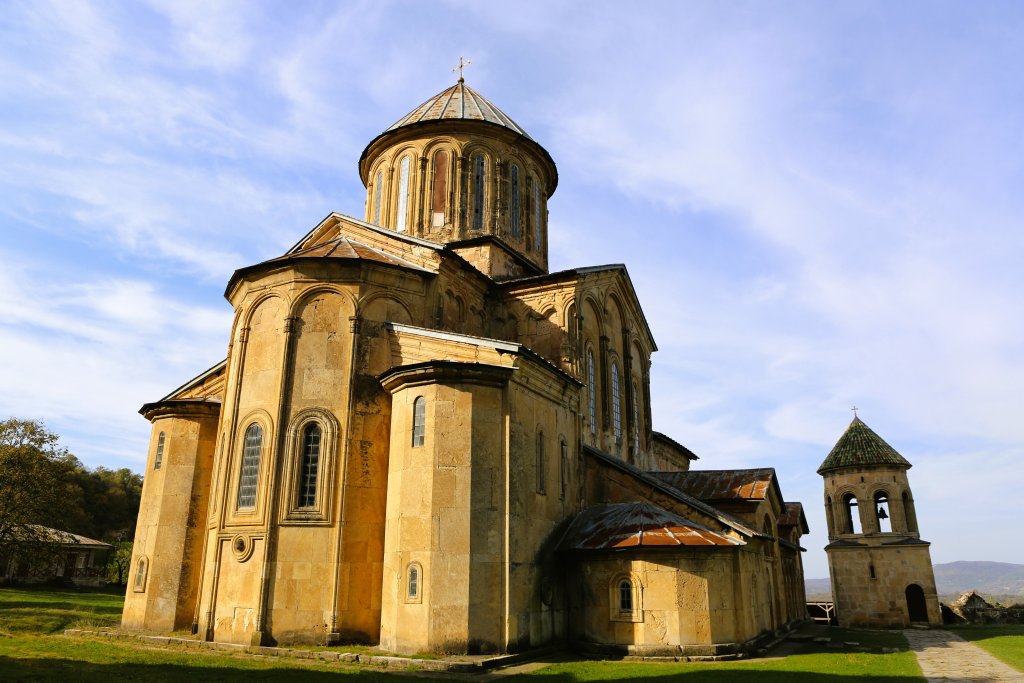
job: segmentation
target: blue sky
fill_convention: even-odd
[[[1024,246],[1024,12],[1018,3],[523,2],[515,3],[409,2],[0,2],[0,414],[42,418],[87,465],[142,469],[149,426],[135,411],[225,356],[231,315],[222,290],[233,269],[278,255],[330,211],[362,216],[364,193],[355,166],[364,145],[407,111],[455,81],[450,68],[465,54],[467,82],[507,112],[549,150],[559,166],[560,185],[550,204],[551,268],[626,262],[660,348],[652,372],[655,427],[693,448],[703,469],[774,465],[787,499],[804,501],[812,529],[805,561],[808,576],[826,576],[822,482],[815,469],[845,429],[855,403],[862,418],[915,465],[910,474],[922,528],[936,562],[979,559],[1024,562],[1024,547],[1010,541],[1022,512],[1018,491],[1024,478],[1024,318],[1021,314]]]

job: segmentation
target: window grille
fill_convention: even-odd
[[[262,441],[262,428],[256,423],[249,425],[245,433],[242,459],[237,498],[237,509],[246,510],[255,508],[257,482],[261,455]]]
[[[321,430],[318,424],[310,424],[304,430],[300,463],[300,473],[298,491],[298,507],[314,507],[316,503],[316,496],[321,444]]]
[[[164,449],[165,441],[165,432],[159,432],[156,454],[153,469],[157,470],[161,469]]]
[[[616,443],[621,443],[622,436],[620,391],[619,380],[619,374],[617,365],[613,362],[611,366],[611,381],[612,401],[613,423],[613,432]]]
[[[595,375],[593,354],[592,350],[588,350],[587,362],[588,382],[588,404],[590,429],[591,435],[596,435],[596,398]]]
[[[474,160],[473,175],[473,206],[472,229],[482,229],[483,225],[484,190],[485,176],[485,160],[483,155],[477,155]]]
[[[423,447],[425,438],[425,399],[421,396],[415,399],[413,409],[412,447]]]
[[[520,199],[519,176],[519,169],[517,165],[511,165],[511,172],[510,209],[510,229],[512,237],[517,238],[520,236]]]

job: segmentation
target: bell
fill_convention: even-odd
[[[883,507],[879,507],[878,512],[878,518],[881,519],[887,519],[888,515]]]

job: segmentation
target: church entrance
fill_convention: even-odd
[[[910,622],[928,622],[928,618],[927,607],[923,590],[918,584],[910,584],[905,591]]]

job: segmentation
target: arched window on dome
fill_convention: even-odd
[[[382,168],[378,173],[375,190],[374,219],[375,224],[380,225],[382,220],[382,203],[384,180],[385,175]]]
[[[433,180],[431,196],[432,218],[431,227],[443,227],[445,220],[445,209],[447,200],[448,154],[445,150],[439,150],[434,154],[433,163]]]
[[[471,227],[474,229],[483,229],[484,201],[484,196],[486,176],[485,157],[481,154],[474,156],[472,177],[473,179],[472,186],[473,202]]]
[[[621,444],[622,438],[622,426],[621,403],[619,372],[617,364],[613,361],[611,365],[611,394],[612,406],[613,432],[616,444]]]
[[[513,238],[520,238],[520,197],[519,166],[512,164],[510,172],[510,231]]]
[[[539,182],[535,178],[531,178],[532,191],[533,213],[534,247],[535,251],[540,251],[542,248],[541,211]]]
[[[588,349],[587,354],[588,399],[588,404],[589,426],[591,435],[596,436],[597,427],[596,420],[596,397],[595,374],[593,350]]]
[[[396,230],[399,232],[405,232],[407,228],[407,218],[409,199],[409,185],[410,167],[411,161],[409,156],[404,156],[400,163],[398,204],[396,222]]]

